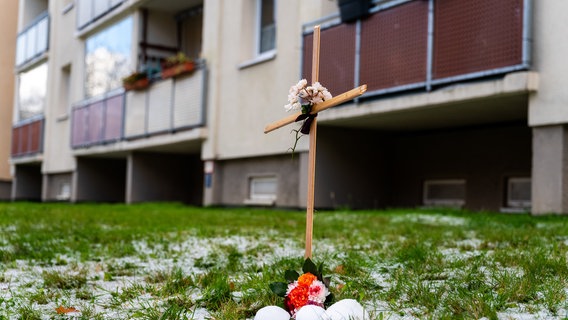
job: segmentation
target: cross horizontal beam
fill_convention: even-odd
[[[327,109],[348,101],[353,99],[361,95],[367,91],[367,85],[363,85],[358,87],[344,93],[338,95],[329,100],[319,103],[314,105],[310,113],[314,114]],[[296,113],[284,118],[267,125],[264,130],[264,133],[268,133],[282,127],[287,125],[296,121],[297,117],[303,113],[298,112]]]

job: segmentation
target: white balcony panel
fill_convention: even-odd
[[[77,2],[77,27],[81,27],[89,23],[93,14],[92,5],[92,0],[76,0]]]
[[[36,26],[37,30],[37,44],[36,46],[37,52],[43,52],[47,51],[48,47],[49,40],[48,37],[48,24],[49,20],[46,18],[40,21]]]
[[[22,35],[18,37],[17,42],[16,64],[16,65],[20,65],[21,64],[25,61],[26,47],[26,37]]]
[[[146,91],[129,91],[126,95],[125,125],[125,136],[128,137],[133,136],[142,135],[146,133]]]
[[[176,128],[201,124],[202,118],[203,70],[198,70],[189,75],[176,78],[174,94],[174,126]]]
[[[109,10],[110,6],[110,1],[108,0],[96,0],[98,1],[94,1],[94,7],[93,18],[101,15],[108,10]]]
[[[110,0],[110,6],[113,7],[119,4],[125,0]]]
[[[172,89],[173,81],[170,79],[158,82],[151,86],[149,90],[147,91],[149,95],[148,118],[148,129],[149,133],[167,130],[171,129],[172,105]]]
[[[36,52],[38,52],[36,46],[37,27],[35,26],[27,30],[25,37],[26,39],[26,47],[25,60],[28,60],[35,56]]]

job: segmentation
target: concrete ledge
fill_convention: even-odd
[[[199,153],[201,150],[201,143],[207,136],[207,128],[198,128],[190,130],[177,132],[174,135],[169,133],[153,135],[146,137],[141,137],[136,139],[119,141],[102,145],[95,145],[82,148],[74,149],[73,156],[81,156],[101,154],[113,154],[128,153],[134,151],[161,151],[165,150],[174,151],[179,149],[180,153],[185,153],[191,151],[191,147],[194,146],[194,151]]]
[[[367,116],[377,114],[401,111],[409,111],[415,109],[421,109],[446,105],[499,97],[505,97],[514,95],[527,94],[538,90],[539,77],[537,72],[522,71],[508,74],[502,78],[475,82],[461,83],[441,88],[430,92],[402,94],[396,96],[379,98],[377,100],[330,109],[322,113],[318,118],[322,123],[342,119]]]

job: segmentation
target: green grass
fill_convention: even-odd
[[[251,319],[259,308],[268,305],[282,305],[282,301],[270,293],[268,283],[283,280],[284,269],[299,269],[303,262],[304,212],[252,209],[193,208],[177,204],[116,205],[0,203],[0,319],[65,318],[54,310],[60,306],[78,308],[82,319],[204,319],[206,313],[210,319]],[[382,211],[316,212],[314,231],[314,261],[325,263],[325,274],[332,277],[332,291],[338,299],[353,298],[365,305],[373,319],[397,319],[408,315],[422,319],[495,319],[517,314],[542,318],[561,319],[568,317],[568,217],[551,216],[539,217],[441,210],[390,210]]]

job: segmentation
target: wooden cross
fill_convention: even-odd
[[[305,258],[312,258],[312,253],[313,216],[314,206],[315,176],[316,137],[317,131],[317,125],[316,118],[314,118],[310,128],[309,135],[308,178],[307,203],[306,222],[306,231]],[[338,105],[351,100],[363,94],[368,89],[365,84],[344,93],[337,95],[331,99],[315,104],[312,108],[310,114],[315,114],[319,112]],[[320,33],[320,25],[314,27],[312,61],[312,83],[318,82],[319,74]],[[299,112],[272,123],[265,127],[264,133],[267,133],[292,123],[296,121],[301,112]]]

